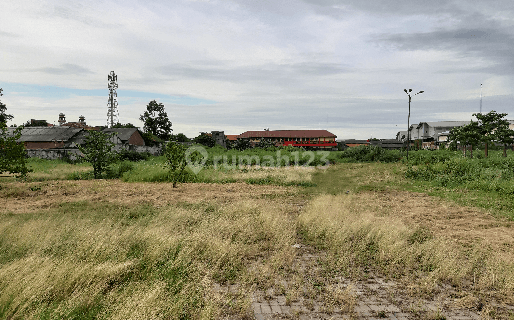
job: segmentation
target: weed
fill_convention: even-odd
[[[433,238],[433,234],[428,228],[424,226],[421,226],[416,229],[408,239],[409,244],[419,243],[420,244],[425,242]]]

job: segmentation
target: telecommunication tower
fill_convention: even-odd
[[[107,122],[107,126],[112,128],[116,124],[119,122],[119,113],[117,108],[118,104],[117,99],[117,94],[116,90],[118,87],[117,79],[117,75],[112,70],[108,76],[109,99],[108,103]]]

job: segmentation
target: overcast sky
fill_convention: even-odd
[[[174,132],[194,137],[201,131],[224,130],[226,134],[239,134],[247,130],[326,129],[337,135],[338,139],[393,138],[399,130],[407,129],[408,98],[403,89],[425,92],[412,98],[411,124],[426,121],[469,120],[480,107],[480,84],[483,83],[483,111],[509,112],[508,119],[514,119],[514,1],[483,1],[467,0],[447,1],[283,0],[84,1],[78,2],[60,1],[8,0],[2,2],[0,13],[0,83],[4,96],[0,98],[14,118],[9,124],[21,124],[32,118],[57,123],[59,113],[64,112],[68,121],[77,121],[82,114],[89,125],[105,125],[107,121],[107,76],[113,69],[118,76],[119,120],[141,126],[139,119],[151,99],[163,103],[173,125]]]

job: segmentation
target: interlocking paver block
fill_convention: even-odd
[[[277,300],[279,304],[279,305],[283,306],[281,305],[286,305],[286,297],[284,296],[279,296],[278,295]]]
[[[387,305],[385,308],[385,310],[390,312],[394,312],[396,313],[401,311],[397,306],[393,305]]]
[[[257,313],[254,315],[256,320],[265,320],[265,318],[262,314],[258,313]]]
[[[380,311],[385,311],[385,309],[386,309],[384,305],[373,304],[369,304],[368,307],[372,310],[377,312]]]
[[[359,313],[362,312],[370,312],[371,310],[371,308],[367,305],[363,303],[359,303],[359,305],[355,307],[355,311]]]
[[[256,314],[261,313],[261,308],[259,303],[253,303],[252,306],[253,304],[254,313]]]
[[[278,304],[276,305],[271,305],[271,312],[274,313],[282,313],[280,306]]]
[[[261,310],[263,314],[268,314],[272,312],[270,306],[267,304],[261,304]]]
[[[291,307],[287,306],[281,306],[282,313],[289,314],[291,313]]]
[[[408,313],[404,313],[400,312],[398,313],[394,313],[394,314],[399,320],[402,319],[408,319],[409,315]]]
[[[278,300],[274,299],[272,300],[270,300],[269,303],[270,306],[278,306],[279,304]]]
[[[428,303],[423,307],[427,310],[434,311],[438,311],[439,309],[440,308],[436,305],[431,303]]]

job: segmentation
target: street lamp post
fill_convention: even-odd
[[[410,145],[410,111],[411,99],[411,95],[412,89],[404,89],[404,92],[408,95],[409,99],[408,119],[407,136],[407,159],[408,161],[408,156]],[[414,96],[422,93],[425,91],[419,91],[419,92],[413,95]]]

